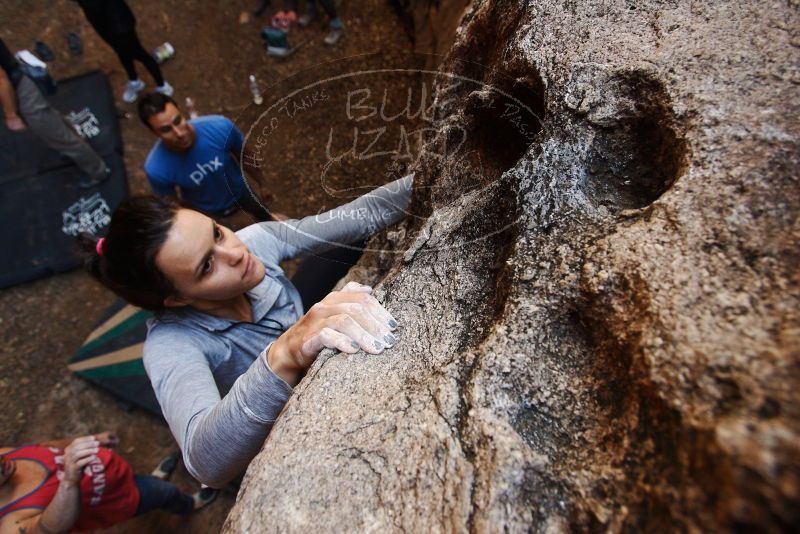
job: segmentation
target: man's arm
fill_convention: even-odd
[[[92,436],[84,436],[71,441],[64,451],[64,470],[56,493],[53,499],[41,514],[15,521],[11,526],[3,525],[3,534],[15,531],[20,534],[57,534],[69,532],[79,517],[80,511],[80,483],[85,466],[95,459],[101,443]]]
[[[2,107],[7,127],[11,130],[24,130],[26,126],[17,112],[15,91],[5,71],[6,70],[0,69],[0,107]]]

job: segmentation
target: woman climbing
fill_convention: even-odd
[[[110,289],[134,305],[157,312],[149,322],[143,360],[164,415],[182,451],[186,467],[197,480],[218,489],[242,473],[259,450],[294,387],[322,349],[328,347],[348,353],[363,351],[374,355],[395,344],[396,319],[370,294],[371,288],[352,282],[339,291],[330,293],[304,313],[301,293],[285,276],[279,265],[284,260],[325,250],[336,244],[358,242],[401,219],[411,194],[413,174],[379,188],[335,210],[297,220],[257,223],[235,233],[206,216],[162,198],[144,197],[128,199],[115,211],[106,237],[90,245],[95,249],[87,265],[91,274]]]

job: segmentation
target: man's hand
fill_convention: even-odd
[[[96,440],[99,442],[100,446],[108,448],[114,448],[119,444],[120,440],[117,435],[110,431],[106,431],[95,435]]]
[[[84,436],[74,439],[71,444],[67,446],[64,452],[64,469],[62,482],[73,485],[78,485],[83,475],[83,468],[98,457],[96,455],[99,451],[100,442],[93,436]]]
[[[27,127],[23,120],[17,115],[13,115],[5,117],[5,123],[8,129],[14,131],[20,131],[26,129]]]
[[[359,350],[378,355],[384,348],[392,346],[396,340],[392,332],[397,326],[397,322],[391,315],[371,294],[372,288],[351,281],[340,291],[332,292],[308,311],[304,316],[273,343],[267,356],[269,364],[273,371],[293,386],[298,382],[303,370],[309,367],[323,348],[331,348],[353,354]]]

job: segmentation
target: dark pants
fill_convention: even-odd
[[[190,513],[193,509],[193,501],[192,497],[183,493],[173,484],[149,475],[135,475],[135,482],[140,494],[140,501],[135,514],[137,516],[158,509],[172,513],[184,515]]]
[[[342,24],[339,18],[334,4],[334,0],[307,0],[306,5],[306,13],[315,17],[317,13],[316,1],[319,1],[330,20],[332,28],[341,28]],[[297,11],[297,0],[292,0],[290,3],[290,9]]]
[[[134,65],[134,60],[141,62],[145,67],[159,86],[164,85],[164,79],[157,63],[153,57],[142,45],[134,29],[121,33],[115,32],[111,24],[101,18],[86,16],[102,39],[108,43],[117,54],[130,80],[139,79]]]
[[[322,300],[347,273],[352,265],[356,263],[362,254],[365,243],[361,242],[347,247],[340,246],[324,253],[313,255],[305,259],[298,267],[291,280],[300,294],[305,312],[316,303]]]
[[[254,198],[246,188],[242,194],[237,200],[236,204],[234,205],[239,207],[250,214],[254,218],[256,222],[270,221],[273,220],[272,216],[269,210],[264,207],[261,202]]]
[[[17,102],[20,114],[32,132],[50,147],[73,160],[79,168],[95,181],[106,177],[107,167],[104,161],[76,131],[73,125],[51,106],[35,83],[26,76],[22,76],[16,87]]]

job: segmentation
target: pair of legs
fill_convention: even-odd
[[[20,115],[31,130],[35,134],[50,147],[73,160],[76,164],[87,175],[81,182],[82,187],[90,187],[98,184],[107,178],[110,172],[104,161],[75,130],[72,124],[50,105],[34,82],[26,76],[22,76],[16,87],[17,102]]]
[[[311,21],[317,14],[316,2],[318,1],[325,11],[330,20],[330,25],[331,29],[343,29],[343,23],[339,18],[334,4],[334,0],[307,0],[307,4],[305,16],[308,18],[303,21],[307,21],[305,25]]]
[[[143,64],[157,84],[157,90],[171,96],[172,88],[164,79],[158,64],[151,54],[143,47],[134,29],[120,33],[106,27],[102,21],[91,18],[90,21],[99,35],[110,45],[117,55],[126,72],[129,82],[123,97],[123,101],[130,102],[135,101],[139,91],[143,89],[145,85],[138,77],[134,62],[138,61]]]
[[[195,509],[194,500],[192,496],[182,493],[174,484],[150,475],[135,475],[135,482],[140,495],[140,501],[135,514],[137,516],[157,509],[180,515],[188,514]]]
[[[100,37],[109,44],[118,56],[127,74],[129,80],[133,81],[139,79],[134,64],[135,60],[143,64],[155,81],[158,86],[163,86],[165,81],[157,63],[150,53],[143,47],[134,29],[123,33],[118,33],[105,26],[101,20],[89,19]]]

